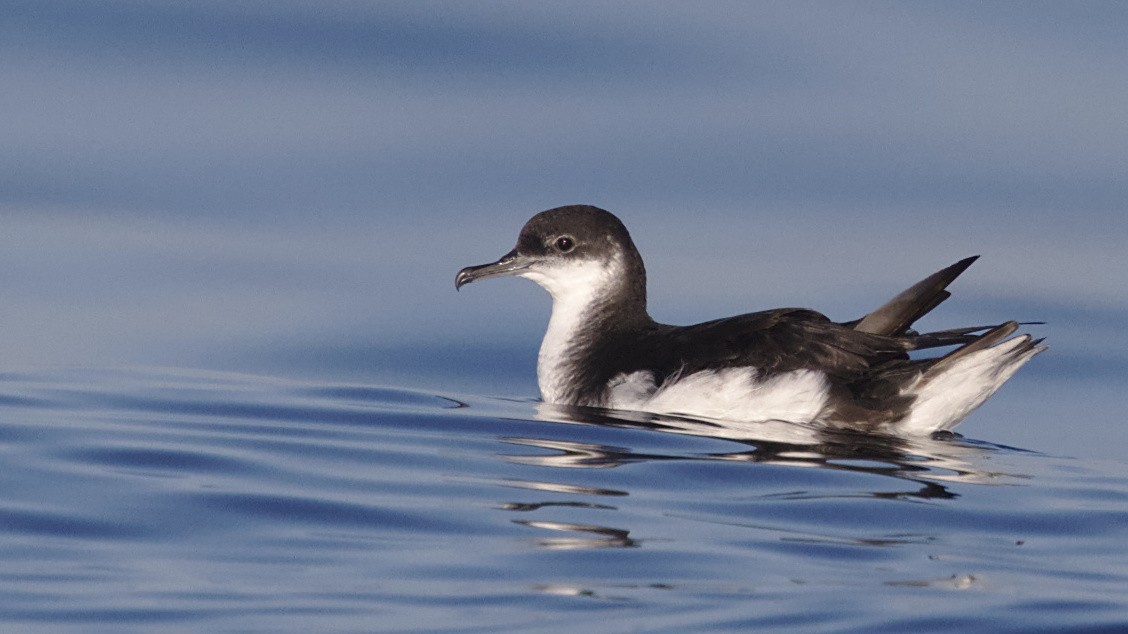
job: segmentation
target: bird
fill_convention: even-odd
[[[658,323],[648,314],[646,273],[643,260],[623,223],[612,213],[592,205],[568,205],[536,213],[522,228],[514,248],[494,262],[460,269],[455,278],[456,291],[471,282],[501,276],[518,276],[535,282],[551,294],[552,309],[537,361],[538,385],[543,403],[692,417],[738,425],[781,420],[835,430],[911,436],[950,431],[992,395],[1024,364],[1046,348],[1041,339],[1017,333],[1018,321],[919,333],[911,325],[950,296],[947,287],[979,257],[968,257],[929,276],[861,318],[839,323],[810,308],[777,308],[683,326]],[[948,352],[924,358],[910,357],[910,352],[956,346]]]

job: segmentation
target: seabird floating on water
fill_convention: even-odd
[[[945,288],[979,256],[969,257],[927,277],[866,316],[839,324],[810,309],[784,308],[751,313],[683,327],[657,323],[647,313],[645,268],[625,226],[612,213],[589,205],[553,208],[533,216],[521,230],[516,247],[494,263],[464,268],[456,276],[456,289],[475,280],[510,274],[530,279],[546,289],[554,299],[551,316],[538,358],[538,383],[544,402],[691,416],[738,423],[778,420],[844,429],[900,434],[926,434],[953,428],[1045,346],[1026,334],[1010,337],[1020,326],[1016,321],[918,334],[910,326],[951,295]],[[909,351],[958,345],[943,356],[910,360]]]

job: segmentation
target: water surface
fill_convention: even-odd
[[[800,629],[814,631],[1113,629],[1128,624],[1128,465],[1121,461],[1082,460],[959,438],[913,441],[822,435],[794,426],[765,427],[760,437],[719,438],[709,423],[546,408],[535,402],[208,372],[94,369],[5,374],[0,382],[0,619],[3,628],[194,631],[497,631]]]

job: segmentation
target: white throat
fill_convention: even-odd
[[[613,283],[621,278],[623,271],[622,260],[616,257],[609,261],[579,260],[560,265],[523,271],[519,276],[532,280],[549,292],[553,300],[551,316],[538,356],[538,383],[543,401],[547,403],[563,403],[569,381],[570,345],[588,318],[592,306],[608,293]]]

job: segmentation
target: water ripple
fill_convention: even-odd
[[[713,422],[592,410],[551,408],[534,403],[351,385],[316,384],[215,373],[153,370],[76,371],[4,374],[0,384],[0,622],[11,627],[64,625],[83,630],[151,629],[288,630],[599,630],[810,629],[898,631],[908,628],[1020,631],[1034,628],[1111,627],[1128,623],[1128,558],[1120,546],[1128,536],[1128,466],[1117,461],[1084,462],[953,437],[911,441],[826,433],[783,424],[735,433]]]

